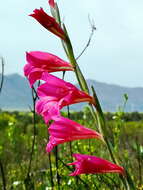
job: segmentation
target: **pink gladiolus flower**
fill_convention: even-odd
[[[35,81],[41,78],[43,72],[45,72],[45,71],[49,73],[51,72],[64,71],[69,71],[73,70],[73,67],[68,63],[56,56],[52,54],[45,52],[35,51],[31,51],[33,52],[27,52],[26,55],[26,59],[27,63],[24,67],[24,73],[26,77],[28,77],[31,87]]]
[[[66,39],[66,36],[63,30],[60,26],[56,21],[55,18],[54,18],[50,16],[45,12],[44,11],[41,7],[40,9],[35,9],[33,12],[35,13],[28,15],[31,16],[37,20],[40,24],[48,30],[53,33],[59,37],[64,40]]]
[[[96,174],[103,173],[118,173],[124,175],[125,172],[123,167],[119,166],[108,161],[101,158],[96,157],[94,156],[78,154],[73,154],[73,155],[76,159],[76,161],[72,163],[68,164],[69,165],[75,165],[76,168],[74,172],[70,174],[70,176],[74,176],[82,174],[93,174],[98,173]]]
[[[55,8],[55,4],[54,0],[49,0],[49,5],[53,8]]]
[[[94,138],[98,139],[102,139],[102,135],[91,129],[89,129],[67,118],[61,117],[58,118],[58,119],[51,124],[48,130],[50,135],[49,142],[46,148],[47,152],[50,152],[56,145],[71,141],[75,140],[84,139]]]
[[[80,90],[70,83],[56,77],[47,73],[43,73],[41,80],[43,80],[47,82],[43,84],[38,87],[37,92],[39,98],[41,98],[37,101],[36,106],[37,113],[41,114],[43,116],[46,123],[51,119],[55,120],[56,117],[60,115],[59,111],[65,106],[81,102],[89,102],[94,103],[94,102],[93,98],[86,93]]]

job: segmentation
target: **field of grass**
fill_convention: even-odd
[[[103,175],[99,174],[90,175],[85,174],[77,177],[72,177],[68,175],[75,169],[71,166],[66,165],[73,161],[72,153],[80,153],[93,155],[101,157],[111,161],[108,151],[104,144],[99,141],[94,139],[86,140],[79,140],[69,143],[61,144],[49,154],[46,153],[45,149],[48,139],[47,127],[40,116],[36,116],[36,129],[34,132],[33,123],[33,117],[31,112],[0,112],[0,160],[2,176],[0,179],[0,189],[2,189],[3,183],[4,181],[8,190],[42,190],[59,189],[68,190],[72,189],[76,190],[85,189],[108,189],[124,189],[121,184],[121,181],[118,174],[105,174]],[[109,138],[117,157],[120,162],[119,164],[127,168],[135,184],[137,189],[142,189],[143,171],[142,172],[143,158],[143,125],[142,114],[134,113],[121,115],[117,114],[106,113],[107,126]],[[96,129],[95,123],[87,109],[85,111],[76,113],[71,111],[70,117],[74,120],[84,125],[93,129]],[[35,138],[35,143],[33,146],[33,138]],[[63,116],[67,116],[65,112]],[[32,145],[33,147],[33,153],[32,150]]]

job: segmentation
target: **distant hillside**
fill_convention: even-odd
[[[138,111],[142,112],[143,110],[143,88],[137,87],[139,88],[134,88],[124,87],[117,85],[109,84],[101,82],[98,82],[94,80],[88,80],[88,82],[89,86],[93,85],[95,89],[99,99],[101,102],[102,106],[105,111],[115,111],[121,105],[123,105],[123,96],[125,93],[127,94],[129,98],[126,107],[126,111],[130,111],[128,112],[134,111]]]
[[[123,94],[126,93],[128,94],[129,98],[126,108],[127,111],[138,111],[143,112],[143,88],[132,88],[124,87],[116,85],[108,84],[100,82],[98,82],[94,80],[87,80],[90,87],[92,85],[94,86],[104,111],[115,111],[119,105],[122,105],[123,101]],[[31,91],[29,87],[28,81],[23,77],[17,74],[13,74],[9,75],[6,75],[4,79],[4,83],[2,91],[2,93],[0,96],[0,108],[5,110],[27,110],[29,109],[29,105],[32,104]],[[76,104],[70,107],[73,109],[76,110],[80,110],[85,104]]]
[[[31,90],[29,87],[28,80],[27,82],[26,78],[25,78],[18,74],[10,74],[12,75],[7,75],[4,77],[4,81],[3,85],[2,92],[0,95],[0,108],[5,110],[24,110],[29,108],[27,107],[31,104],[32,100],[31,95]]]

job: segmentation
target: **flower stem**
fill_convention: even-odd
[[[59,171],[58,158],[58,147],[56,145],[55,150],[55,155],[56,169],[56,174],[58,187],[58,190],[60,190],[60,177],[59,173],[58,169]]]
[[[50,173],[51,184],[52,190],[53,190],[54,186],[53,177],[52,167],[51,158],[51,154],[49,152],[48,154],[49,161]]]
[[[3,85],[4,79],[4,60],[2,56],[1,59],[1,63],[2,71],[1,76],[0,89],[0,93],[1,93]]]
[[[37,97],[38,96],[34,96],[34,87],[32,88],[32,92],[33,106],[33,112],[32,110],[33,116],[33,138],[31,151],[29,163],[28,169],[27,176],[29,176],[31,169],[32,160],[34,152],[34,148],[36,139],[36,118],[35,105]]]
[[[6,190],[6,180],[3,166],[1,159],[0,160],[0,169],[2,178],[3,186],[3,190]]]
[[[34,148],[36,140],[36,118],[35,105],[37,97],[36,93],[35,95],[35,91],[34,87],[32,87],[32,91],[33,107],[32,113],[33,115],[33,138],[31,150],[29,162],[28,168],[27,175],[24,181],[26,189],[29,190],[29,189],[32,190],[34,189],[34,185],[32,181],[30,176],[32,164],[32,161],[34,152]]]

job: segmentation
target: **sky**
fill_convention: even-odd
[[[78,61],[82,71],[86,79],[91,79],[112,84],[117,84],[123,86],[136,87],[143,86],[143,10],[143,0],[89,0],[57,0],[60,10],[62,18],[67,27],[71,39],[74,47],[75,56],[78,56],[87,42],[91,32],[91,28],[89,23],[88,16],[89,14],[91,19],[94,19],[95,25],[97,29],[95,32],[89,47]],[[5,74],[19,73],[19,74],[23,75],[23,67],[26,62],[25,59],[25,51],[45,51],[56,55],[65,60],[67,59],[62,48],[60,40],[41,26],[37,21],[27,15],[32,13],[35,8],[43,7],[46,12],[50,15],[50,10],[47,0],[6,0],[1,2],[0,9],[0,56],[3,56],[5,60]],[[74,82],[76,77],[71,73],[66,74],[67,80]]]

